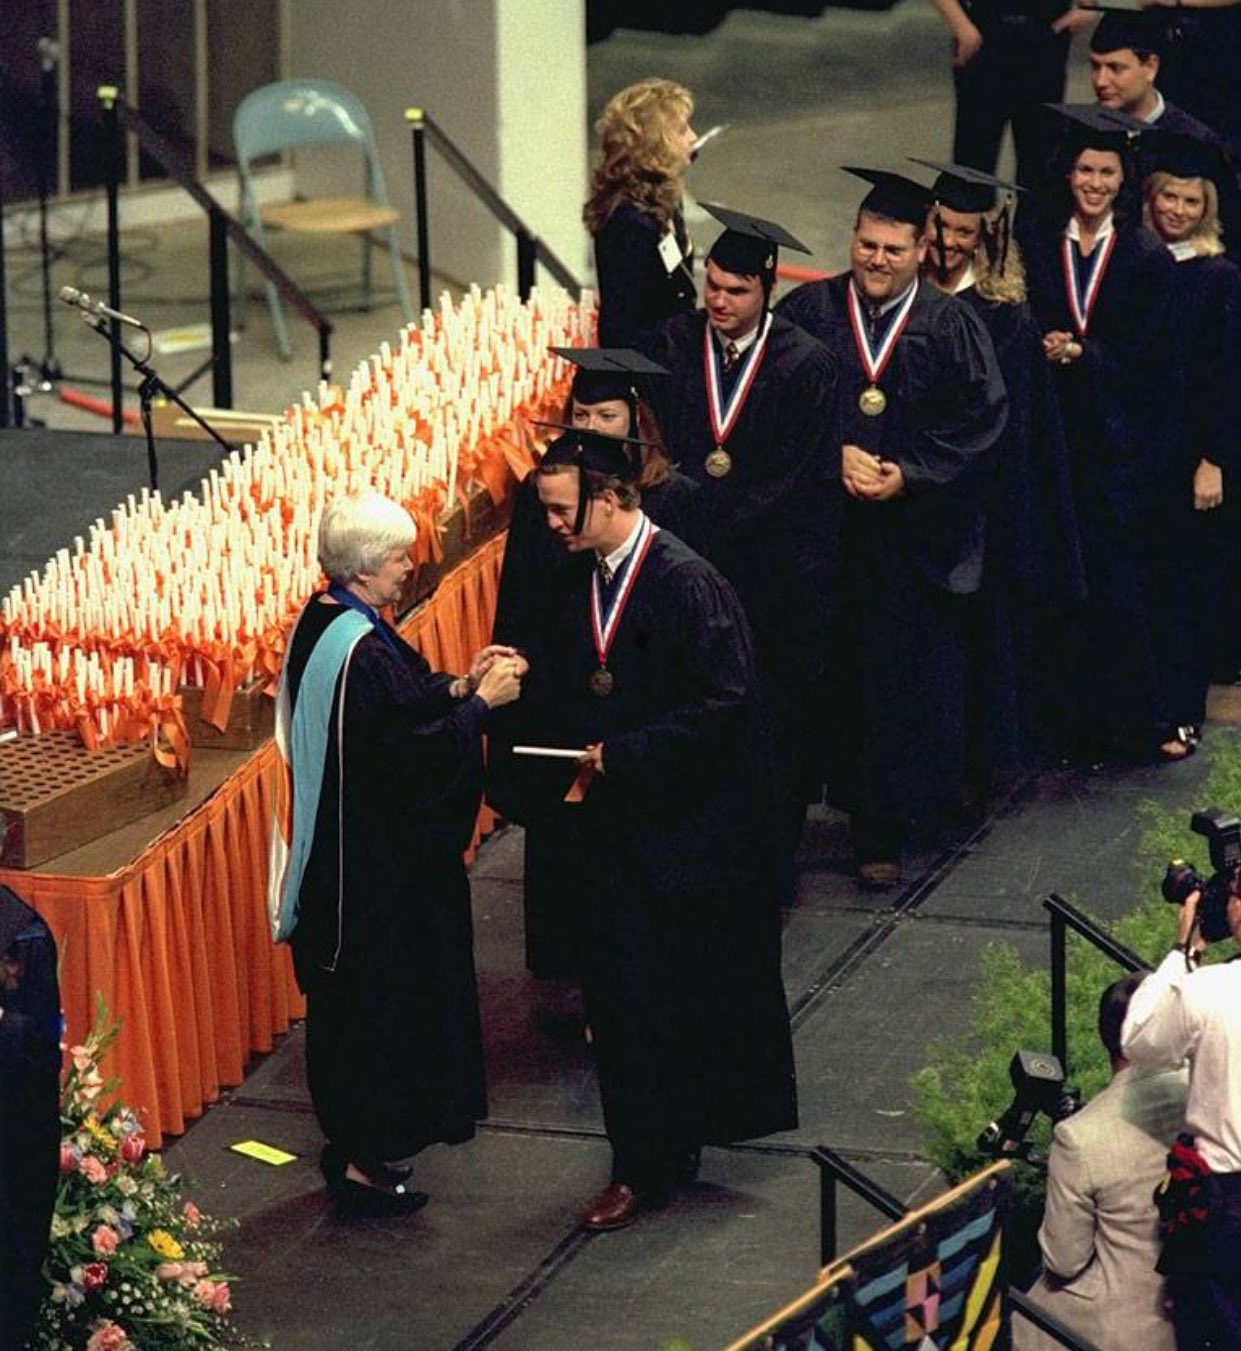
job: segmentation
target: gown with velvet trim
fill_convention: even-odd
[[[342,714],[339,681],[314,839],[301,889],[299,921],[291,940],[299,983],[307,996],[307,1069],[314,1107],[326,1138],[354,1163],[408,1158],[432,1142],[456,1143],[470,1138],[486,1107],[468,879],[464,863],[481,792],[481,735],[488,708],[478,696],[458,701],[447,692],[452,676],[432,672],[423,657],[401,641],[399,656],[374,632],[358,641],[349,672],[343,710],[344,786],[339,793],[337,734]],[[290,645],[287,672],[294,701],[313,646],[345,609],[317,598],[308,603]]]

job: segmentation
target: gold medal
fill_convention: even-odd
[[[717,445],[715,449],[705,458],[705,466],[707,473],[713,478],[721,478],[727,475],[732,467],[731,457],[722,445]]]
[[[591,693],[599,697],[606,697],[611,694],[614,687],[614,679],[610,671],[605,668],[601,667],[591,673],[588,683]]]
[[[858,405],[862,414],[871,417],[879,416],[885,411],[887,404],[886,396],[881,389],[874,385],[870,385],[861,392],[858,401]]]

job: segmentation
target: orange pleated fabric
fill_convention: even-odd
[[[226,1088],[241,1083],[251,1054],[272,1050],[274,1038],[305,1012],[287,947],[272,943],[266,910],[267,837],[276,764],[274,746],[267,742],[209,798],[126,867],[107,876],[89,878],[0,869],[0,880],[35,908],[53,929],[61,956],[60,984],[69,1046],[84,1039],[99,999],[122,1026],[104,1065],[105,1076],[119,1078],[121,1097],[142,1114],[149,1144],[157,1149],[166,1135],[176,1135]],[[501,535],[444,578],[433,597],[402,626],[402,633],[438,669],[464,673],[474,652],[489,642],[504,542]],[[474,844],[494,823],[485,807],[477,823]]]

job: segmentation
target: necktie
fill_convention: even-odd
[[[730,340],[725,345],[722,364],[724,374],[731,374],[737,364],[740,354],[738,347],[734,341]]]
[[[872,343],[874,343],[877,337],[879,325],[882,318],[881,310],[877,307],[871,307],[868,312],[868,321],[869,335]]]
[[[611,586],[613,579],[613,572],[606,559],[601,557],[598,561],[597,566],[601,588],[604,596],[606,596]]]

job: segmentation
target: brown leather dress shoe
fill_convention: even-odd
[[[864,888],[871,890],[886,890],[900,882],[902,874],[900,861],[890,860],[870,860],[859,863],[857,871],[859,880]]]
[[[582,1216],[581,1223],[584,1228],[597,1231],[615,1230],[625,1227],[635,1219],[641,1207],[637,1194],[628,1185],[614,1182],[594,1198]]]

